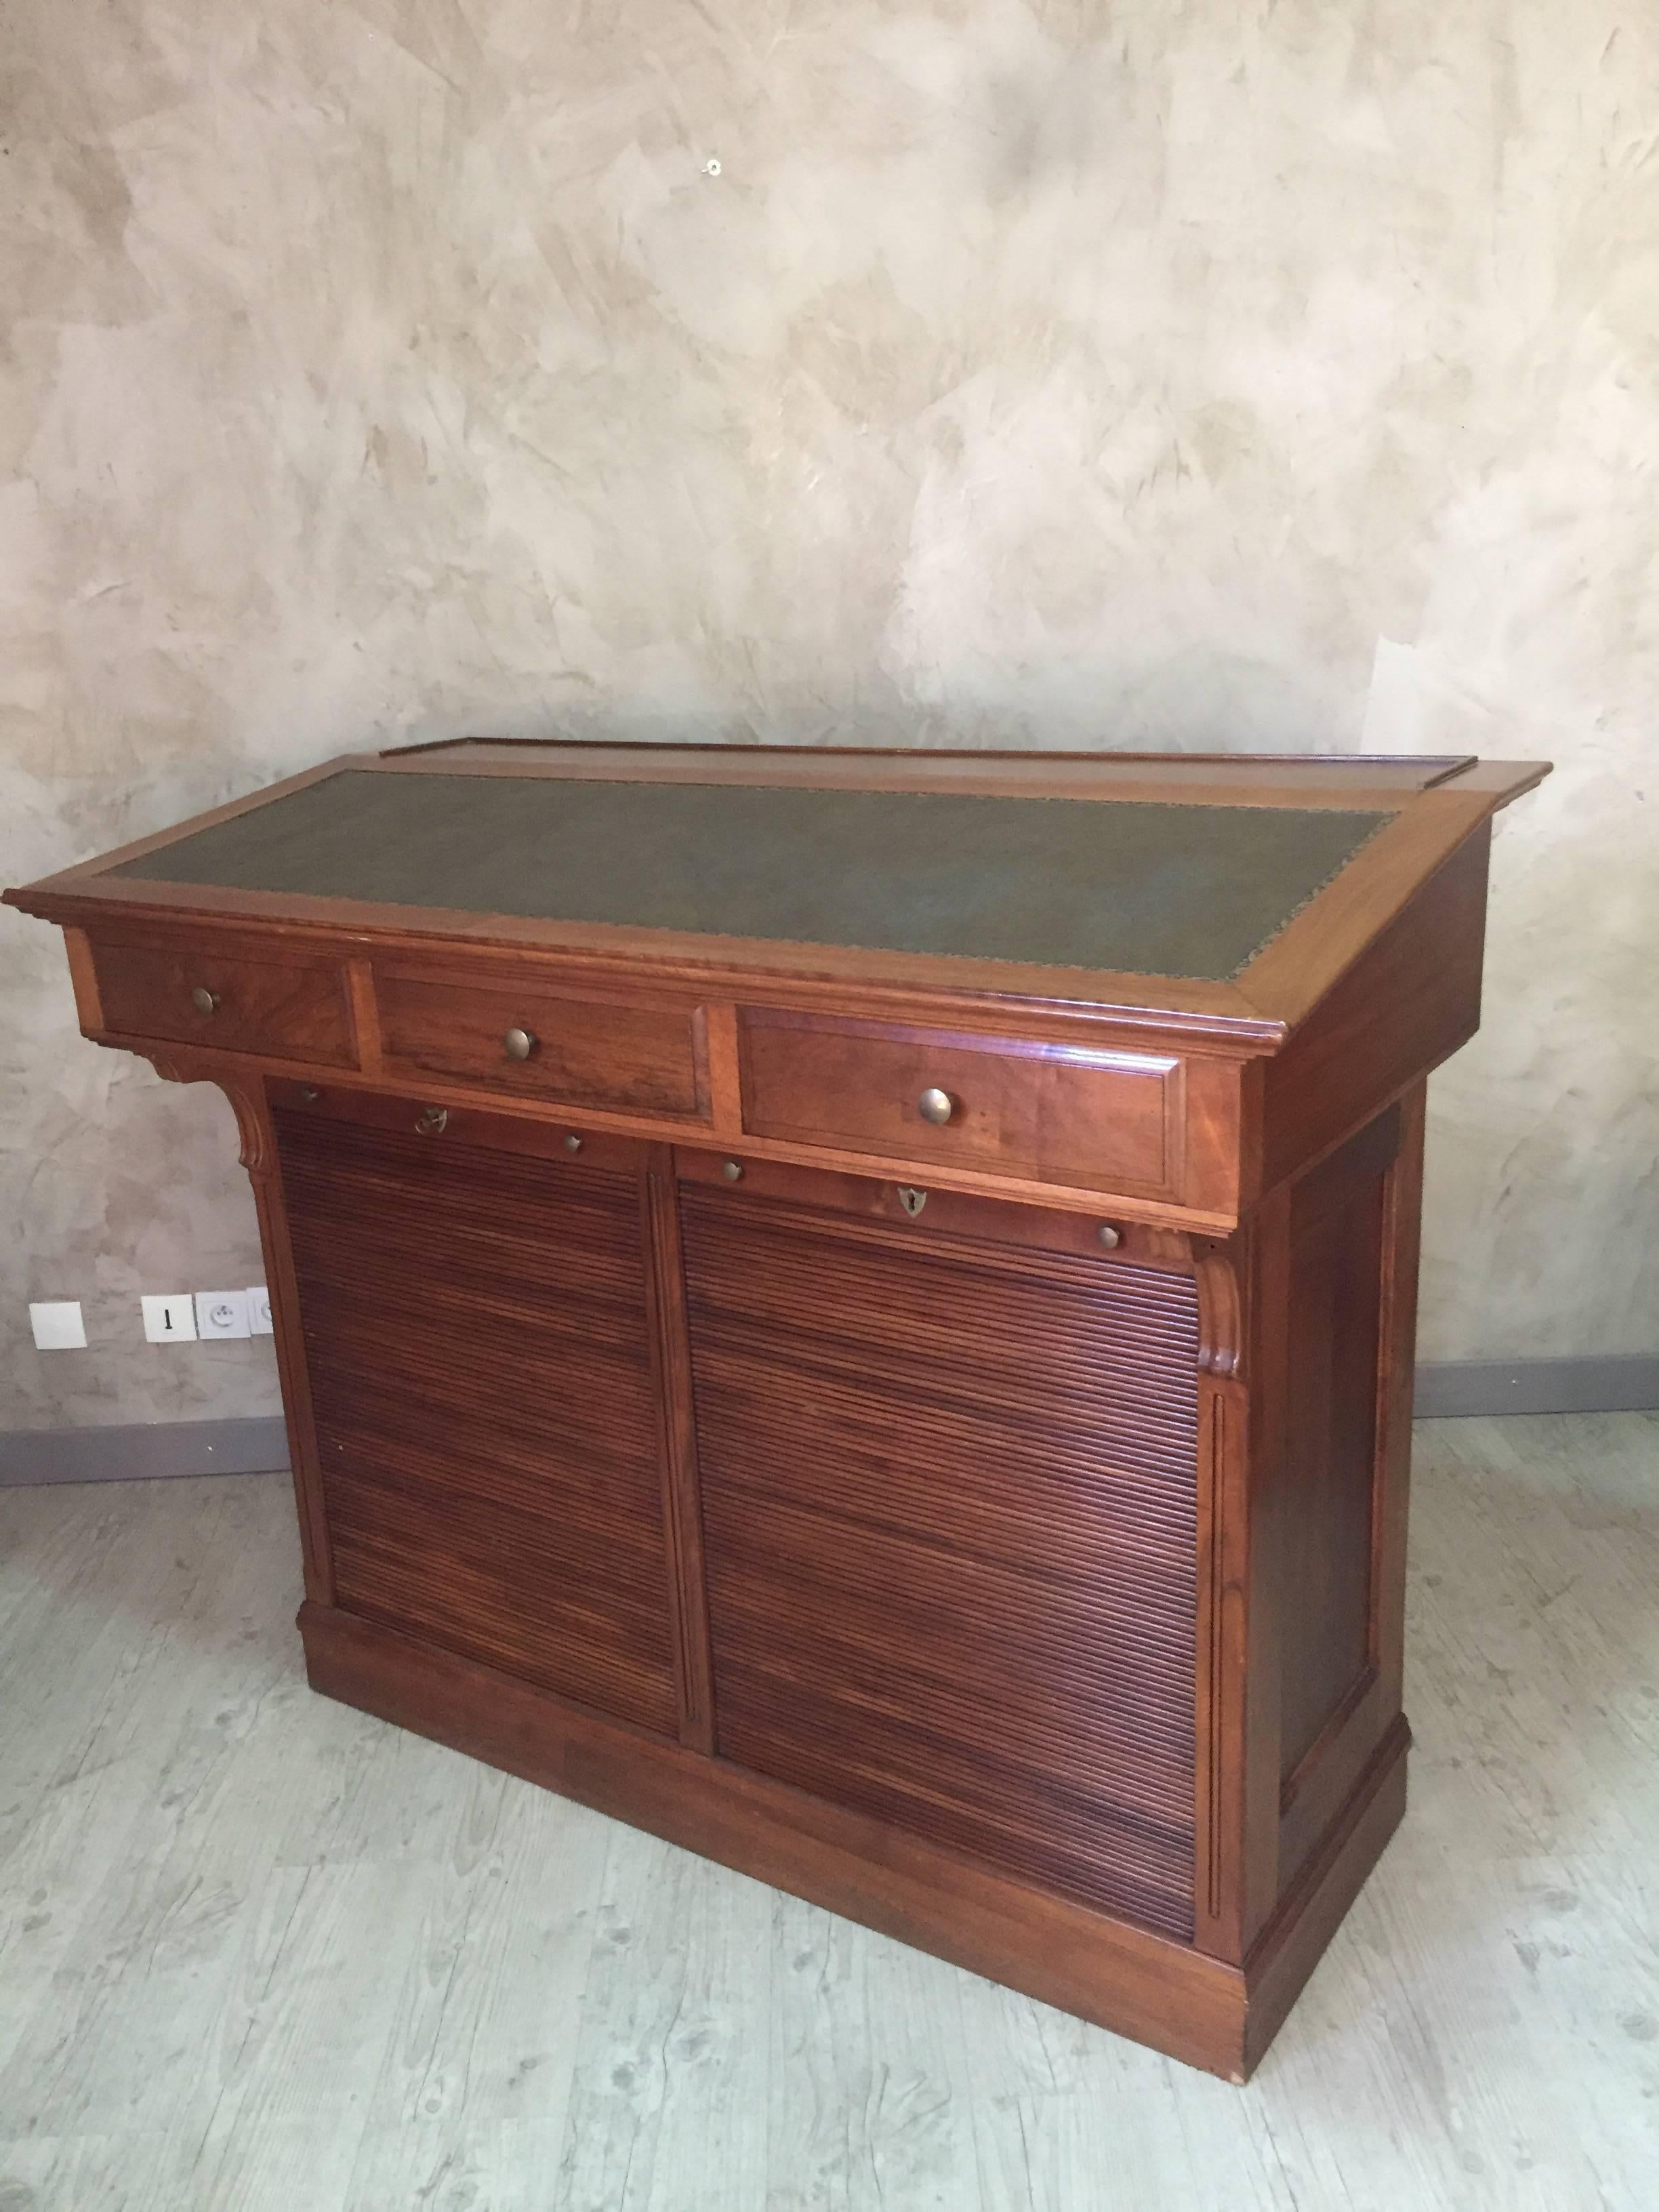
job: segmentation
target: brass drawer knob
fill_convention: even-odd
[[[1109,1249],[1117,1249],[1121,1242],[1121,1231],[1115,1226],[1109,1224],[1103,1224],[1097,1229],[1097,1239],[1103,1248]]]
[[[221,1004],[220,996],[202,985],[191,988],[190,995],[192,1006],[198,1013],[205,1018],[212,1016]]]
[[[923,1120],[938,1126],[945,1126],[951,1121],[956,1110],[956,1103],[949,1093],[940,1088],[930,1087],[922,1092],[918,1102],[918,1108]]]
[[[507,1056],[514,1061],[526,1061],[536,1048],[538,1041],[534,1033],[523,1027],[513,1027],[504,1034],[503,1043]]]

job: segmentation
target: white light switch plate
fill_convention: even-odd
[[[31,1303],[29,1311],[34,1344],[39,1349],[85,1348],[88,1342],[80,1302],[62,1302]]]
[[[196,1292],[195,1304],[198,1337],[203,1340],[246,1339],[250,1333],[248,1295],[245,1290]]]
[[[250,1286],[246,1293],[250,1334],[267,1335],[274,1334],[269,1291],[265,1285]]]
[[[190,1293],[179,1293],[143,1296],[141,1299],[146,1340],[164,1343],[195,1341],[197,1335],[194,1301]]]

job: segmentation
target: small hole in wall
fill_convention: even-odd
[[[710,158],[704,165],[704,173],[712,178],[718,178],[722,173],[722,163],[716,158]]]

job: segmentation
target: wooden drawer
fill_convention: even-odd
[[[269,961],[226,954],[210,946],[183,950],[94,942],[92,951],[104,1027],[110,1031],[335,1066],[355,1065],[354,1031],[343,975],[337,963],[327,961]]]
[[[480,1085],[500,1095],[520,1095],[621,1111],[696,1117],[706,1112],[702,1010],[689,1005],[610,1001],[558,994],[542,984],[475,983],[377,966],[375,985],[384,1066],[388,1073],[422,1072]],[[514,1031],[532,1039],[528,1057],[514,1058],[506,1040]]]
[[[1078,1187],[1164,1197],[1180,1195],[1183,1066],[1178,1058],[836,1019],[751,1008],[739,1018],[744,1127],[755,1135],[906,1160],[926,1160]],[[950,1119],[941,1125],[927,1118],[921,1102],[927,1092],[942,1092],[950,1101]]]

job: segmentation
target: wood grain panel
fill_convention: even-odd
[[[683,1185],[681,1196],[721,1755],[1183,1941],[1193,1930],[1196,1303],[1191,1278],[1054,1252],[1012,1249],[920,1233],[902,1255],[885,1228],[806,1207]]]
[[[1293,1186],[1290,1210],[1285,1456],[1278,1521],[1283,1598],[1280,1769],[1284,1784],[1293,1787],[1297,1768],[1348,1702],[1360,1693],[1373,1664],[1371,1588],[1374,1478],[1379,1385],[1379,1315],[1382,1288],[1385,1179],[1398,1150],[1400,1116],[1392,1110]]]
[[[278,1109],[274,1117],[322,1468],[337,1604],[619,1717],[666,1734],[678,1724],[639,1176],[387,1129],[304,1109]]]

